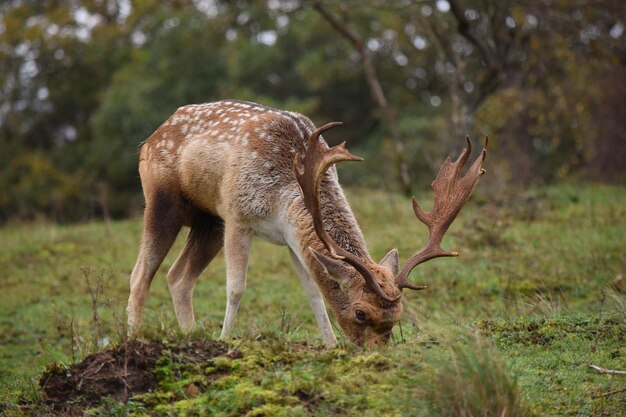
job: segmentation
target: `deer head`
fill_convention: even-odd
[[[399,270],[398,252],[393,248],[379,263],[358,257],[335,243],[324,227],[321,208],[320,191],[325,172],[334,164],[340,161],[359,161],[363,159],[350,153],[345,147],[345,142],[329,149],[318,137],[325,131],[342,123],[332,122],[317,129],[310,135],[304,160],[297,154],[294,162],[296,174],[305,206],[312,217],[315,232],[330,255],[310,249],[331,278],[339,284],[345,300],[340,306],[334,308],[337,320],[348,337],[357,344],[375,345],[388,343],[393,326],[400,320],[403,310],[401,301],[403,289],[423,290],[427,286],[411,284],[408,280],[409,274],[418,265],[436,257],[457,256],[456,252],[447,251],[441,248],[442,238],[470,196],[478,180],[486,172],[481,168],[486,155],[487,139],[480,155],[465,174],[461,176],[461,171],[471,152],[471,144],[468,137],[466,147],[456,161],[452,162],[448,156],[432,185],[435,193],[434,208],[426,214],[413,197],[412,203],[416,217],[427,226],[429,233],[428,241],[422,249],[409,258],[403,268]]]

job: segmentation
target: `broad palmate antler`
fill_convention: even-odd
[[[452,162],[448,156],[432,184],[435,194],[434,208],[426,214],[413,197],[412,203],[416,217],[429,228],[429,237],[426,245],[409,259],[396,277],[395,282],[399,289],[409,288],[415,290],[425,289],[427,286],[411,284],[408,280],[409,273],[418,265],[436,257],[458,256],[457,252],[448,251],[441,248],[441,242],[447,230],[470,197],[477,182],[485,172],[482,166],[486,156],[487,137],[481,153],[465,175],[461,176],[461,171],[471,153],[471,143],[467,137],[467,146],[456,161]],[[352,154],[345,148],[345,142],[329,149],[319,138],[323,132],[341,124],[341,122],[331,122],[313,131],[308,140],[308,145],[304,160],[297,154],[294,162],[296,178],[300,186],[305,207],[311,215],[316,233],[333,258],[344,261],[353,266],[363,277],[367,286],[385,301],[395,304],[400,297],[389,297],[382,289],[367,266],[360,258],[337,245],[325,230],[321,213],[320,186],[325,173],[330,166],[340,161],[362,161],[363,159]]]
[[[451,224],[470,197],[476,184],[485,171],[482,166],[486,156],[486,150],[488,143],[487,137],[481,153],[465,175],[461,177],[461,171],[471,152],[471,143],[468,136],[467,146],[455,162],[451,162],[450,157],[446,159],[432,185],[435,195],[433,210],[427,213],[423,211],[414,198],[412,200],[413,207],[416,217],[429,228],[429,237],[425,246],[408,260],[396,278],[396,285],[401,289],[405,288],[420,290],[427,287],[411,284],[407,279],[411,271],[419,264],[437,257],[458,256],[458,253],[442,249],[440,245],[443,237]]]

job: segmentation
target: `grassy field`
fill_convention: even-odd
[[[197,284],[194,299],[199,328],[189,339],[179,335],[165,276],[183,246],[183,233],[154,279],[145,314],[143,336],[154,359],[150,364],[155,383],[150,392],[134,396],[124,403],[105,398],[87,404],[75,397],[72,412],[81,409],[88,415],[179,415],[262,416],[266,415],[467,416],[626,415],[626,375],[600,374],[588,365],[626,371],[626,283],[616,290],[611,285],[626,269],[626,189],[621,187],[565,185],[528,191],[495,204],[481,195],[481,187],[448,233],[443,246],[461,252],[460,258],[434,260],[414,271],[412,281],[430,285],[429,290],[405,294],[405,319],[395,328],[391,347],[374,351],[363,351],[344,341],[337,350],[324,350],[311,312],[285,249],[257,240],[253,246],[247,288],[236,324],[237,339],[215,345],[225,306],[225,266],[221,256],[212,263]],[[5,226],[0,231],[0,414],[11,416],[64,413],[47,405],[38,382],[44,370],[70,374],[70,366],[93,353],[124,345],[124,312],[130,275],[141,237],[141,219],[104,223],[61,226],[47,223]],[[413,216],[408,199],[380,192],[349,190],[348,195],[375,259],[396,246],[404,260],[422,245],[427,231]],[[427,202],[429,194],[423,191],[418,200]]]

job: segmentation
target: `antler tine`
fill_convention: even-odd
[[[308,145],[304,160],[297,154],[294,161],[296,178],[300,187],[305,206],[313,218],[314,228],[318,236],[333,258],[343,260],[354,267],[363,277],[367,286],[384,300],[388,302],[396,302],[400,297],[391,298],[384,292],[375,279],[372,273],[358,257],[348,252],[336,244],[324,228],[321,211],[320,192],[320,187],[325,173],[330,166],[340,161],[360,161],[364,159],[350,153],[345,147],[345,142],[328,149],[319,139],[320,135],[325,131],[343,123],[340,122],[331,122],[313,131],[308,140]]]
[[[338,247],[332,240],[326,231],[323,226],[319,196],[321,183],[325,172],[331,165],[337,162],[346,160],[359,161],[364,159],[351,154],[345,147],[345,142],[332,148],[326,149],[319,140],[319,136],[325,131],[342,124],[341,122],[331,122],[319,128],[312,132],[308,140],[308,147],[303,161],[298,153],[294,160],[296,174],[296,178],[300,186],[305,206],[312,215],[316,232],[325,246],[330,252],[332,257],[336,259],[342,259],[344,258],[335,251]]]
[[[430,212],[424,212],[413,197],[412,202],[416,217],[427,226],[429,233],[428,241],[423,248],[409,259],[396,278],[396,284],[400,289],[407,288],[417,290],[426,288],[426,286],[416,286],[408,281],[409,274],[416,266],[433,258],[440,257],[458,256],[458,252],[448,251],[441,248],[441,242],[446,232],[458,214],[470,197],[476,184],[485,171],[482,166],[486,156],[486,149],[489,141],[486,136],[482,152],[469,169],[465,175],[461,177],[461,170],[471,154],[471,142],[467,137],[467,146],[455,162],[451,162],[449,156],[444,162],[432,186],[435,193],[435,200],[433,208]]]

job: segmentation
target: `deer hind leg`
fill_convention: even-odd
[[[249,252],[252,235],[252,232],[248,229],[243,229],[226,223],[225,228],[225,233],[224,244],[227,272],[227,303],[224,321],[220,338],[224,339],[230,336],[239,305],[246,286],[246,276]]]
[[[182,225],[183,217],[177,198],[157,194],[153,197],[146,199],[146,206],[144,214],[144,227],[142,244],[138,258],[130,278],[130,294],[127,307],[128,325],[129,334],[136,333],[141,323],[142,311],[149,289],[152,280],[157,270],[173,244]]]
[[[322,294],[318,286],[305,269],[295,253],[291,249],[290,251],[291,257],[295,266],[302,285],[309,300],[311,306],[318,326],[322,335],[323,341],[327,348],[333,348],[338,344],[330,322],[327,312]]]
[[[193,291],[197,280],[199,276],[223,246],[223,222],[220,218],[206,214],[200,214],[195,217],[185,247],[168,273],[168,285],[179,325],[184,332],[191,332],[195,326],[195,322],[193,310]]]

